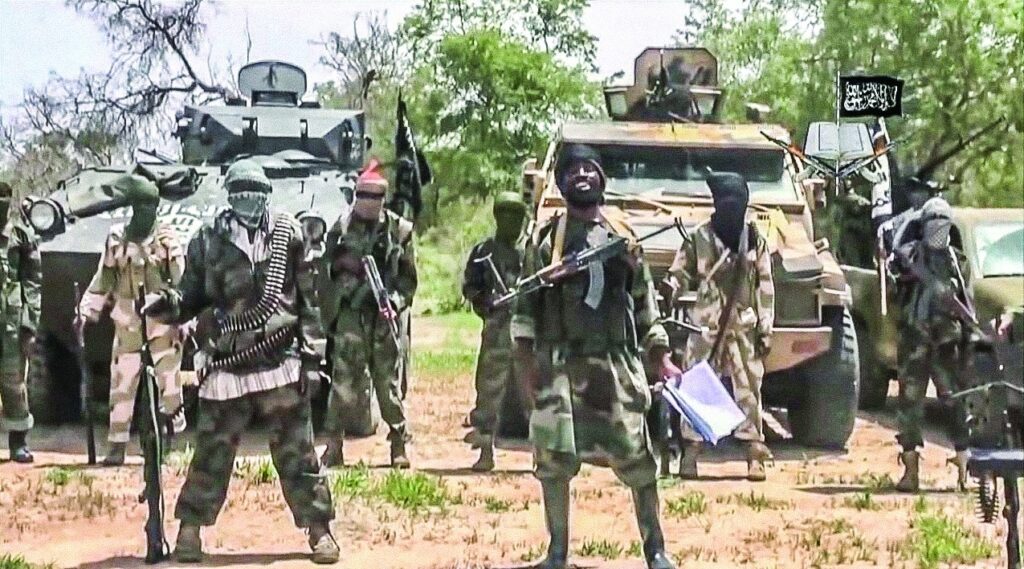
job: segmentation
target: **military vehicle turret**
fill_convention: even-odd
[[[60,184],[51,195],[32,204],[28,218],[42,238],[42,310],[39,334],[40,371],[30,387],[32,413],[45,423],[75,420],[80,408],[79,371],[72,356],[76,344],[73,329],[75,283],[85,289],[95,271],[111,224],[126,222],[131,213],[112,184],[117,177],[129,171],[156,181],[161,193],[159,216],[177,230],[185,244],[204,222],[227,204],[222,180],[228,166],[239,158],[250,157],[260,163],[273,184],[270,207],[300,216],[306,238],[315,244],[337,217],[348,210],[357,170],[363,165],[367,141],[362,110],[329,110],[302,99],[307,87],[305,71],[293,65],[275,60],[248,64],[239,71],[240,98],[229,98],[224,105],[187,107],[179,114],[174,134],[181,146],[181,161],[162,158],[153,163],[87,168]],[[108,320],[90,329],[85,359],[94,376],[94,400],[106,400],[112,328]]]
[[[564,123],[539,167],[536,161],[527,162],[523,179],[536,207],[536,222],[544,222],[565,206],[553,179],[553,169],[566,145],[587,145],[600,154],[608,180],[606,205],[619,209],[638,235],[645,235],[680,218],[688,229],[708,220],[714,207],[704,179],[706,169],[738,172],[748,180],[751,192],[750,214],[767,238],[772,256],[776,291],[776,322],[763,390],[765,406],[786,407],[793,437],[809,446],[842,447],[854,427],[859,385],[858,343],[849,311],[850,293],[842,271],[823,242],[814,242],[811,213],[816,187],[801,182],[801,165],[761,135],[762,130],[775,138],[789,140],[789,134],[779,125],[760,123],[764,105],[747,104],[748,124],[725,124],[720,121],[723,93],[718,86],[718,61],[704,48],[648,48],[635,59],[634,85],[604,89],[610,120]],[[645,242],[645,253],[657,282],[663,278],[684,236],[671,231]],[[672,341],[679,348],[686,337],[678,330]],[[671,303],[663,298],[663,311],[669,313]],[[696,298],[682,298],[684,305]]]

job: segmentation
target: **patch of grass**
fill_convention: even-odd
[[[858,493],[853,496],[844,498],[843,503],[844,507],[853,508],[859,511],[876,511],[882,508],[878,503],[874,501],[871,492],[864,492],[862,493]]]
[[[917,562],[920,569],[932,569],[948,565],[972,565],[981,560],[994,557],[1000,553],[1000,547],[971,529],[965,527],[961,521],[941,514],[923,513],[916,516],[911,525],[913,532],[904,545],[902,553],[904,558],[908,557]]]
[[[584,557],[599,557],[603,559],[610,560],[618,559],[623,556],[624,550],[622,544],[603,539],[599,540],[594,540],[587,537],[576,551],[577,554]]]
[[[443,205],[443,220],[416,236],[417,264],[419,283],[414,309],[422,314],[445,314],[466,309],[461,293],[461,282],[465,264],[471,247],[493,231],[494,223],[491,214],[491,201],[463,198],[445,201]]]
[[[0,556],[0,569],[55,569],[56,565],[52,562],[44,564],[36,564],[28,562],[22,555],[4,554]]]
[[[865,487],[865,491],[878,493],[876,492],[890,491],[895,489],[895,483],[888,474],[867,473],[857,478],[857,482]]]
[[[750,508],[756,511],[769,510],[780,510],[792,507],[792,503],[788,501],[769,498],[763,494],[756,494],[753,490],[748,493],[736,493],[729,496],[723,496],[716,499],[716,503],[722,503],[726,504],[733,503]]]
[[[460,348],[456,349],[432,350],[412,350],[412,368],[414,373],[418,375],[454,377],[471,374],[476,363],[477,351],[473,348]]]
[[[912,508],[913,512],[919,514],[923,513],[927,511],[929,506],[926,498],[922,495],[917,497],[914,501]]]
[[[672,554],[677,565],[683,566],[687,560],[718,562],[718,553],[712,548],[706,548],[702,546],[691,546]]]
[[[625,554],[629,557],[643,557],[642,545],[640,541],[632,541],[629,546],[626,550]]]
[[[666,501],[666,509],[668,514],[672,516],[684,519],[692,516],[707,513],[708,502],[704,494],[698,491],[688,491],[683,495]]]
[[[190,464],[194,456],[194,448],[189,441],[182,450],[176,450],[169,453],[166,458],[165,462],[174,472],[178,476],[182,476],[186,475]]]
[[[484,508],[487,513],[500,513],[507,512],[511,509],[512,503],[510,500],[499,499],[489,496],[484,499]]]
[[[531,563],[539,560],[545,555],[545,551],[542,545],[535,545],[527,549],[524,553],[520,555],[520,560],[527,563]]]
[[[52,467],[47,470],[44,476],[44,480],[56,487],[62,487],[67,485],[72,479],[72,471],[63,467]]]
[[[401,508],[417,512],[432,508],[444,509],[451,505],[461,503],[461,497],[452,494],[441,479],[418,472],[409,473],[397,470],[392,470],[373,488],[373,493],[380,496],[383,500]]]
[[[370,475],[368,466],[364,462],[359,462],[355,467],[347,468],[341,470],[331,475],[330,482],[333,496],[344,496],[350,499],[353,498],[366,496],[371,489],[373,482]]]
[[[276,481],[278,477],[272,462],[269,458],[261,458],[259,459],[245,459],[236,461],[233,472],[233,476],[240,478],[253,485],[257,485],[268,484]]]

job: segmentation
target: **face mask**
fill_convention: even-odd
[[[933,250],[943,250],[947,248],[949,244],[949,235],[952,221],[947,218],[934,218],[928,220],[923,223],[922,234],[924,243],[927,248]]]
[[[355,200],[353,204],[353,214],[365,221],[375,221],[379,219],[381,212],[383,208],[384,194],[379,194],[367,192],[357,192]]]
[[[496,231],[495,236],[498,241],[509,243],[513,243],[518,239],[521,234],[524,216],[520,211],[499,211],[494,214],[496,225]]]
[[[250,229],[258,227],[262,220],[266,211],[269,196],[267,193],[258,191],[242,191],[238,192],[229,193],[228,198],[229,205],[240,222]]]

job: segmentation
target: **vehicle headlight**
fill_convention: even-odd
[[[60,211],[57,205],[50,200],[43,199],[34,202],[30,207],[28,213],[30,223],[37,232],[42,233],[47,233],[53,230],[58,226],[60,219]]]
[[[301,217],[300,221],[301,223],[304,236],[309,242],[316,242],[322,240],[327,230],[326,223],[322,218],[314,214],[309,214]]]

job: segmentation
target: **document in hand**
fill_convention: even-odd
[[[706,360],[699,363],[679,376],[666,379],[662,393],[667,402],[682,415],[707,442],[715,445],[722,438],[729,435],[741,424],[745,417],[725,388],[716,374]]]

